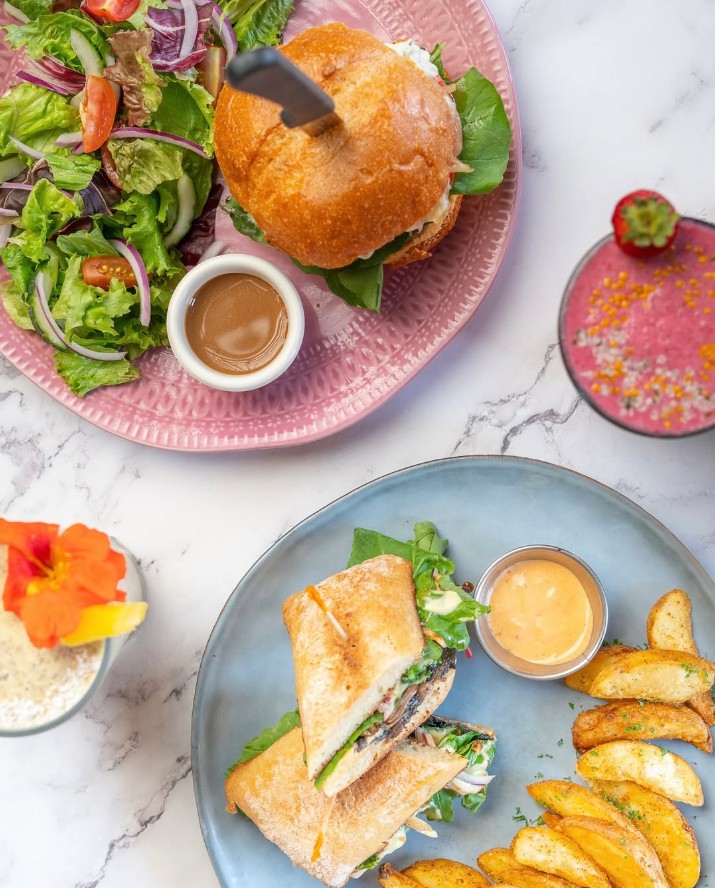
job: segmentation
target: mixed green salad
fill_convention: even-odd
[[[12,0],[4,9],[18,23],[3,27],[10,46],[26,51],[18,82],[0,100],[0,257],[11,278],[2,284],[1,295],[8,314],[19,327],[36,331],[54,348],[56,369],[76,396],[83,396],[95,388],[135,380],[141,373],[132,361],[150,347],[166,345],[166,309],[178,279],[202,257],[222,249],[214,240],[214,220],[221,193],[213,159],[214,106],[227,58],[238,51],[277,43],[295,0],[146,0]]]

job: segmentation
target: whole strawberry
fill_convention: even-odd
[[[662,253],[671,245],[675,238],[680,217],[668,200],[657,192],[646,190],[637,190],[623,197],[616,206],[612,216],[612,223],[616,242],[623,252],[636,258],[645,259]]]

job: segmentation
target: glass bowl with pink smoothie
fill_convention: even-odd
[[[562,357],[573,382],[586,401],[605,418],[630,431],[661,438],[683,437],[715,428],[715,226],[686,216],[680,220],[675,241],[663,254],[643,260],[626,255],[617,245],[612,235],[601,240],[585,255],[573,273],[565,289],[560,312],[559,332]]]

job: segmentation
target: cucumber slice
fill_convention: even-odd
[[[5,159],[0,160],[0,182],[4,183],[13,179],[26,169],[26,165],[22,159],[18,157],[10,157]]]
[[[28,302],[28,310],[31,321],[35,329],[45,341],[57,349],[63,351],[67,351],[67,345],[57,336],[47,318],[38,293],[37,287],[34,287],[30,295]]]
[[[194,219],[197,199],[196,191],[191,178],[184,173],[179,179],[177,185],[178,202],[179,206],[176,221],[174,225],[164,238],[164,243],[167,248],[174,246],[179,243],[188,232]]]
[[[70,30],[70,43],[82,66],[86,75],[89,76],[94,75],[101,76],[105,67],[105,63],[97,50],[84,34],[74,28]]]

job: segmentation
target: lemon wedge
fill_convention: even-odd
[[[61,639],[62,644],[69,646],[76,646],[131,632],[141,624],[145,617],[148,605],[143,602],[114,603],[90,606],[83,610],[80,624],[75,631]]]

